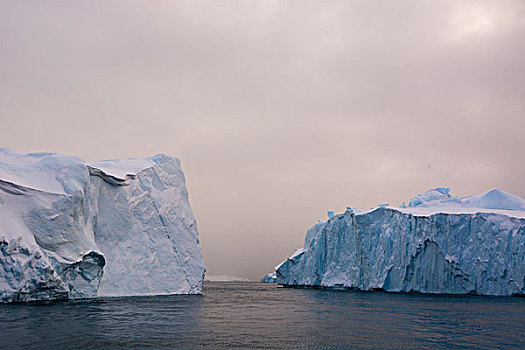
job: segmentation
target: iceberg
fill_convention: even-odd
[[[277,281],[276,272],[274,271],[273,273],[269,273],[262,277],[261,282],[264,283],[276,283]]]
[[[184,176],[178,159],[163,154],[143,159],[125,159],[86,163],[80,158],[53,153],[22,153],[7,149],[0,149],[0,302],[20,302],[38,300],[89,298],[99,296],[120,296],[166,294],[201,294],[205,269],[199,244],[197,225],[190,206]]]
[[[382,206],[366,211],[347,209],[344,213],[331,216],[328,220],[319,222],[307,230],[304,246],[283,262],[276,269],[277,283],[284,286],[297,287],[320,287],[365,290],[381,290],[391,292],[414,292],[444,294],[471,294],[505,296],[525,294],[525,200],[512,194],[495,189],[479,196],[463,197],[452,197],[449,188],[437,188],[412,198],[408,206],[396,207]]]
[[[246,278],[236,276],[228,275],[218,275],[214,276],[207,276],[205,277],[205,281],[216,282],[249,282],[250,280]]]

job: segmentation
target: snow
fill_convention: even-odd
[[[409,203],[409,208],[439,208],[443,210],[474,209],[474,210],[483,209],[509,210],[514,211],[525,211],[525,200],[517,196],[498,189],[493,189],[479,196],[463,197],[455,197],[450,194],[450,188],[445,188],[441,187],[430,190],[411,199]]]
[[[4,183],[8,183],[30,189],[59,194],[68,194],[77,190],[83,186],[87,173],[83,161],[77,157],[61,155],[57,153],[33,153],[25,154],[10,149],[0,148],[0,180]]]
[[[461,199],[464,204],[473,207],[488,209],[510,210],[521,211],[525,211],[525,200],[517,196],[498,189],[493,189],[480,196],[465,197]]]
[[[407,208],[379,207],[368,211],[348,210],[310,228],[307,232],[303,249],[296,252],[276,268],[277,282],[282,285],[301,286],[320,286],[338,288],[353,288],[363,290],[381,289],[386,291],[461,294],[470,293],[488,295],[512,295],[525,293],[525,201],[519,197],[500,190],[492,190],[480,196],[464,197],[452,197],[448,188],[436,188],[413,198]]]
[[[110,176],[120,179],[125,180],[127,176],[133,177],[142,170],[153,167],[155,164],[153,157],[143,159],[131,158],[111,160],[107,160],[95,162],[87,163],[88,166],[92,168],[97,169]]]
[[[457,214],[494,213],[520,218],[525,218],[525,200],[517,196],[498,189],[493,189],[479,196],[461,197],[455,197],[450,194],[450,188],[441,187],[430,190],[411,199],[408,206],[403,204],[399,207],[392,207],[387,204],[381,204],[377,207],[366,210],[353,209],[357,215],[367,214],[383,207],[393,209],[408,214],[416,216],[428,216],[440,213]]]
[[[200,293],[205,269],[200,249],[196,224],[189,202],[184,176],[178,159],[163,155],[142,159],[113,160],[86,164],[80,158],[52,153],[25,153],[0,148],[0,302],[94,297],[99,296]]]

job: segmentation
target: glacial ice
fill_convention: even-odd
[[[227,275],[206,275],[205,277],[205,281],[216,282],[247,282],[251,281],[249,279],[237,276]]]
[[[190,206],[184,176],[178,159],[163,154],[144,159],[124,159],[85,164],[80,158],[53,153],[25,153],[0,148],[0,302],[12,302],[125,295],[200,293],[205,269],[199,245],[197,226]]]
[[[449,188],[437,188],[414,197],[407,206],[399,208],[383,206],[367,211],[347,210],[313,226],[307,231],[303,248],[298,250],[275,269],[277,283],[286,286],[305,286],[370,290],[376,289],[393,292],[413,292],[455,294],[505,295],[525,295],[525,200],[519,197],[500,190],[492,190],[482,195],[460,198],[451,196]]]
[[[276,272],[274,271],[273,273],[269,273],[262,277],[261,282],[264,283],[276,283],[277,281]]]

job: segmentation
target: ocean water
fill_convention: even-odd
[[[415,294],[389,294],[380,292],[332,291],[282,288],[272,284],[252,283],[206,282],[202,296],[164,296],[117,298],[45,303],[34,303],[26,305],[0,305],[0,349],[281,349],[389,349],[402,348],[425,349],[457,349],[461,348],[492,349],[496,348],[525,349],[525,298],[462,296],[438,296]]]

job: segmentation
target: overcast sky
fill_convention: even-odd
[[[0,146],[26,151],[54,151],[77,155],[88,161],[168,153],[181,159],[200,233],[202,248],[209,275],[230,274],[257,280],[303,243],[305,230],[330,210],[342,212],[347,205],[364,208],[387,202],[396,205],[427,189],[448,185],[457,196],[479,194],[497,187],[525,198],[525,1],[390,1],[123,1],[0,1]]]

